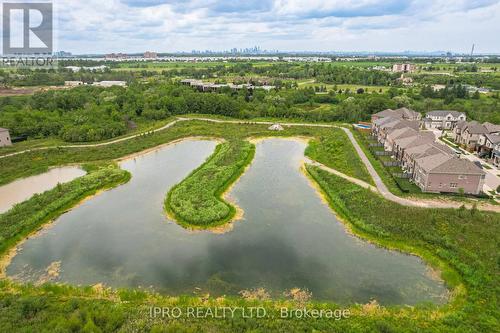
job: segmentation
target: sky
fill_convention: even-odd
[[[500,53],[500,0],[283,0],[233,0],[229,1],[209,0],[53,0],[56,7],[56,48],[77,54],[121,52],[131,53],[148,51],[169,52],[199,50],[223,50],[259,46],[263,49],[277,49],[283,51],[427,51],[469,52],[474,42],[477,53]]]

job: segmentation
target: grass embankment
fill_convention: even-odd
[[[205,296],[169,297],[137,290],[113,290],[96,287],[82,288],[49,284],[38,287],[22,285],[6,280],[0,281],[0,331],[11,332],[165,332],[270,332],[426,332],[490,332],[499,331],[497,298],[498,292],[498,237],[499,215],[467,210],[431,210],[403,207],[387,201],[377,195],[314,167],[308,167],[309,171],[322,187],[331,203],[343,218],[351,223],[354,230],[377,242],[390,246],[406,244],[406,248],[419,253],[431,253],[427,258],[438,257],[451,264],[461,276],[456,278],[454,271],[448,270],[447,281],[452,284],[459,284],[461,279],[467,285],[467,294],[454,303],[440,308],[430,305],[422,305],[415,307],[380,307],[376,303],[350,306],[351,317],[338,321],[326,318],[314,319],[301,318],[281,319],[278,311],[282,307],[293,309],[304,305],[287,300],[255,300],[229,297],[216,299]],[[217,307],[244,307],[248,309],[253,306],[261,306],[267,310],[266,318],[245,318],[237,311],[235,317],[219,318],[208,317],[203,319],[185,316],[188,307],[199,307],[204,313]],[[183,314],[180,318],[151,317],[150,306],[174,308],[178,306]],[[308,309],[339,309],[336,304],[311,302],[307,304]]]
[[[497,301],[500,283],[498,265],[500,258],[498,250],[500,221],[500,214],[481,212],[474,209],[427,209],[401,206],[386,200],[378,195],[313,166],[307,166],[308,172],[323,190],[330,204],[341,217],[349,223],[355,233],[388,247],[418,254],[442,271],[442,276],[450,287],[457,287],[454,292],[461,291],[460,282],[464,284],[467,290],[451,304],[444,307],[441,315],[427,321],[416,322],[422,328],[415,331],[420,331],[425,328],[437,332],[464,332],[468,331],[485,332],[497,331],[500,327],[498,320],[500,313]],[[403,331],[411,330],[399,328]]]
[[[365,181],[370,184],[374,185],[373,180],[358,155],[346,134],[341,129],[335,128],[326,136],[322,136],[318,139],[312,140],[306,150],[305,155],[314,160],[337,170],[345,174]]]
[[[233,219],[236,213],[236,208],[223,200],[222,195],[241,175],[247,166],[253,159],[255,151],[255,146],[247,141],[233,140],[218,145],[214,153],[207,161],[184,180],[170,190],[165,201],[165,208],[168,214],[184,227],[205,229],[222,225]]]
[[[306,127],[292,127],[280,132],[273,132],[268,130],[269,125],[217,123],[193,120],[178,123],[167,130],[141,136],[125,141],[106,146],[96,147],[66,148],[53,148],[45,150],[34,151],[6,158],[0,160],[0,186],[17,179],[45,172],[49,167],[77,163],[83,163],[99,161],[108,161],[119,158],[161,145],[178,139],[191,136],[212,137],[218,137],[228,140],[242,140],[249,137],[260,137],[265,136],[288,137],[301,136],[317,138],[331,134],[332,128]],[[345,150],[339,160],[343,158],[349,158]],[[335,169],[337,165],[326,165]]]
[[[97,168],[87,168],[89,174],[64,184],[60,184],[53,189],[42,194],[37,194],[25,202],[15,205],[12,209],[5,213],[0,215],[0,255],[3,255],[17,243],[42,226],[72,207],[85,198],[94,194],[98,191],[113,187],[126,182],[130,179],[130,174],[126,171],[119,169],[117,166],[111,165],[110,166]]]

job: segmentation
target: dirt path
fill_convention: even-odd
[[[464,206],[471,209],[473,205],[469,203],[455,202],[445,199],[441,200],[416,198],[412,199],[402,198],[391,193],[378,174],[349,129],[335,125],[325,124],[297,123],[279,123],[285,127],[293,127],[297,126],[304,127],[339,128],[345,132],[365,166],[375,182],[376,188],[358,179],[346,175],[338,171],[316,162],[310,163],[363,187],[376,190],[386,199],[404,206],[427,208],[458,208]],[[185,117],[178,117],[177,119],[160,128],[147,132],[154,133],[165,130],[182,121],[191,121],[195,120],[216,123],[243,124],[268,125],[274,124],[276,122],[256,121],[222,120],[208,118],[198,117],[189,118]],[[105,146],[130,140],[145,134],[139,132],[138,134],[103,143],[80,145],[71,145],[35,148],[0,156],[0,159],[9,157],[33,151],[43,150],[60,147],[61,148],[85,148]],[[500,206],[490,205],[491,204],[478,203],[477,210],[500,212]]]

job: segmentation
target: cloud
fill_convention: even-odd
[[[457,50],[458,41],[473,39],[490,52],[500,52],[499,42],[492,42],[500,33],[500,26],[496,22],[500,13],[500,0],[356,0],[236,0],[232,1],[210,0],[88,0],[84,1],[58,0],[57,5],[59,48],[83,53],[110,52],[139,52],[149,48],[164,52],[169,51],[199,49],[224,49],[257,45],[271,49],[304,50],[308,49],[321,50],[393,50],[444,49]],[[422,36],[424,30],[428,35]]]

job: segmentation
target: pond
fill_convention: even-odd
[[[18,180],[0,187],[0,214],[5,212],[12,208],[15,204],[20,203],[28,199],[35,194],[42,193],[55,187],[59,183],[64,183],[87,174],[83,170],[75,166],[54,168],[42,174]]]
[[[7,274],[15,279],[34,282],[60,281],[78,285],[104,284],[109,286],[150,288],[171,295],[202,293],[208,292],[212,295],[237,295],[240,290],[263,287],[278,298],[286,290],[294,288],[308,289],[316,300],[330,300],[338,303],[367,302],[374,298],[382,304],[412,304],[423,302],[441,303],[446,301],[446,289],[442,282],[436,280],[427,267],[419,258],[376,247],[348,234],[331,210],[320,198],[300,169],[306,144],[299,141],[280,139],[267,139],[257,144],[255,160],[233,189],[230,195],[245,212],[244,220],[236,222],[232,230],[224,234],[188,231],[168,220],[163,213],[163,201],[168,190],[184,178],[213,152],[216,143],[209,141],[184,141],[123,162],[121,166],[132,173],[133,177],[129,183],[88,200],[61,217],[39,235],[26,241],[7,269]]]

